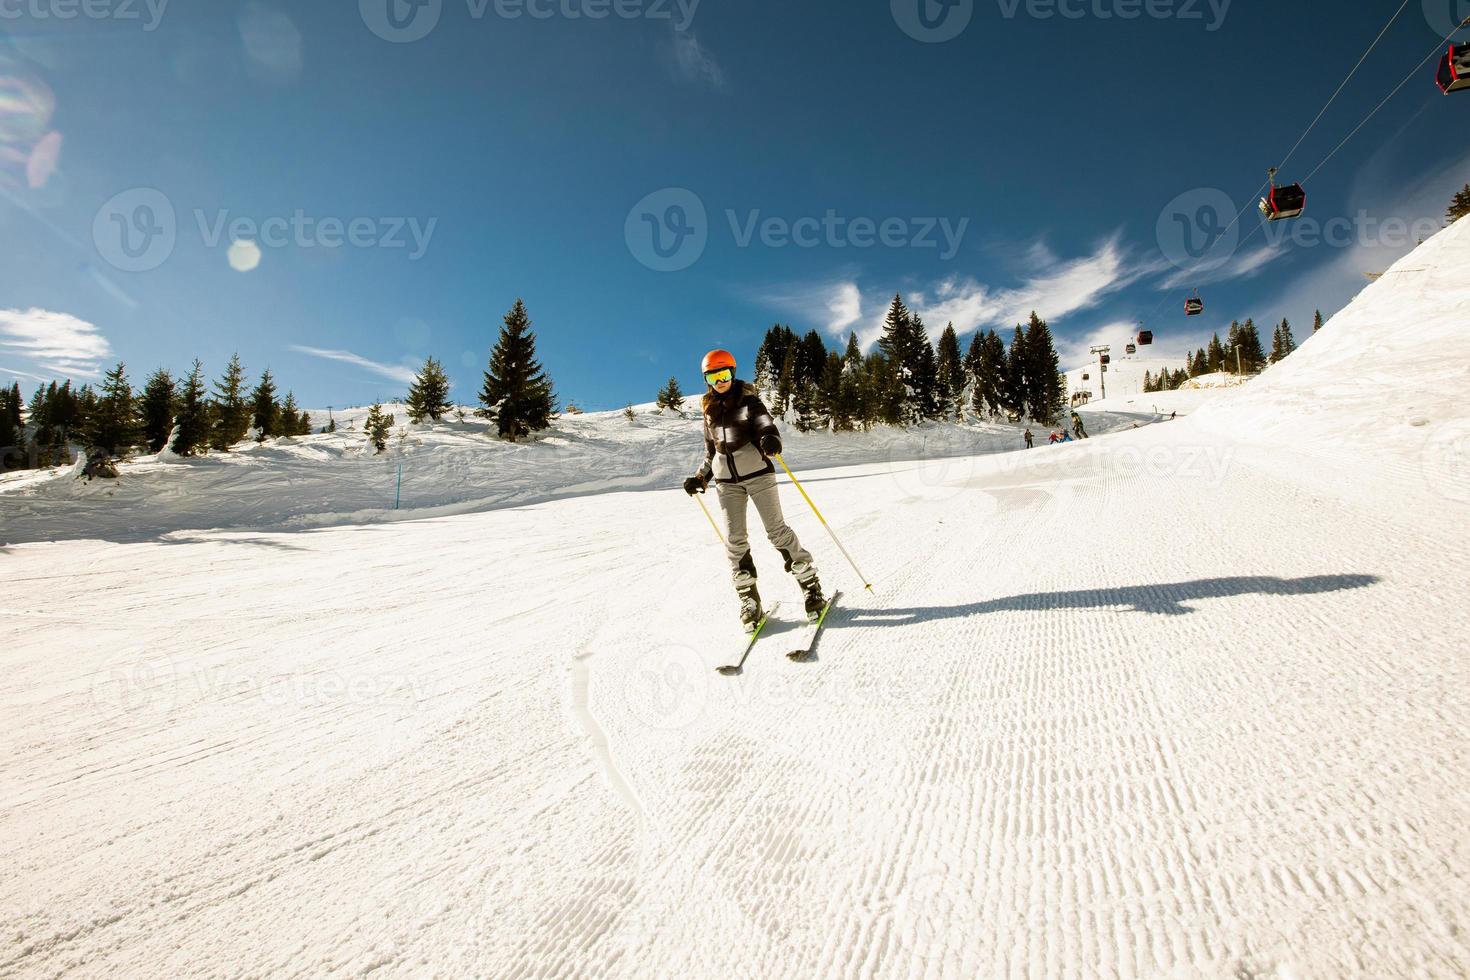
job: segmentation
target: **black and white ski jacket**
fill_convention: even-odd
[[[707,457],[697,474],[703,482],[731,483],[743,481],[763,474],[774,473],[774,464],[760,452],[759,443],[762,436],[769,434],[779,435],[776,423],[752,386],[737,379],[723,397],[711,390],[702,397],[703,429]]]

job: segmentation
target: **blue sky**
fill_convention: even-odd
[[[1441,96],[1428,63],[1346,145],[1317,167],[1448,31],[1455,0],[1412,0],[1292,157],[1283,177],[1307,180],[1311,221],[1293,238],[1263,234],[1253,211],[1194,268],[1181,238],[1228,223],[1302,134],[1398,5],[1339,5],[1329,16],[1306,5],[1182,0],[921,0],[937,40],[926,40],[917,0],[788,4],[758,0],[338,0],[307,4],[169,0],[0,0],[0,381],[91,376],[121,358],[137,384],[157,365],[182,372],[197,355],[213,379],[236,349],[252,376],[267,365],[304,405],[348,405],[397,396],[426,354],[444,361],[461,399],[472,399],[504,311],[524,297],[560,396],[594,409],[648,400],[671,373],[696,389],[700,354],[727,346],[747,365],[772,322],[869,340],[895,290],[923,313],[931,329],[1006,328],[1034,308],[1051,321],[1069,364],[1094,341],[1120,341],[1143,319],[1162,354],[1192,349],[1233,318],[1292,319],[1304,335],[1315,307],[1330,313],[1441,217],[1451,192],[1470,179],[1469,96]],[[1208,313],[1186,322],[1182,299],[1198,285]]]

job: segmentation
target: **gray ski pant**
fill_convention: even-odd
[[[801,547],[796,534],[785,522],[780,502],[776,475],[767,473],[738,483],[716,483],[719,505],[724,513],[727,530],[727,554],[737,586],[755,576],[755,568],[750,555],[747,521],[747,502],[753,502],[771,543],[783,555],[786,570],[790,571],[793,563],[813,561],[811,554]]]

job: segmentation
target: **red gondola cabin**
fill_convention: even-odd
[[[1306,197],[1303,189],[1298,183],[1280,186],[1272,186],[1268,195],[1261,199],[1259,207],[1264,217],[1272,221],[1298,217],[1304,210]]]
[[[1137,336],[1137,344],[1142,346],[1145,345],[1151,345],[1153,341],[1153,336],[1151,331],[1141,331]]]
[[[1185,312],[1187,316],[1195,316],[1203,313],[1204,307],[1202,300],[1198,298],[1187,298],[1185,304]]]
[[[1447,53],[1442,59],[1439,66],[1436,81],[1444,94],[1462,90],[1470,89],[1470,44],[1451,44]]]

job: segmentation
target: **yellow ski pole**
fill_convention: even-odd
[[[712,527],[723,545],[726,543],[722,534],[704,502],[702,498],[702,493],[693,495],[701,508],[704,512]]]
[[[873,588],[841,543],[837,536],[795,476],[780,454],[774,454],[773,458],[779,462],[801,494],[813,511],[843,555],[863,582],[865,588],[873,594]]]

